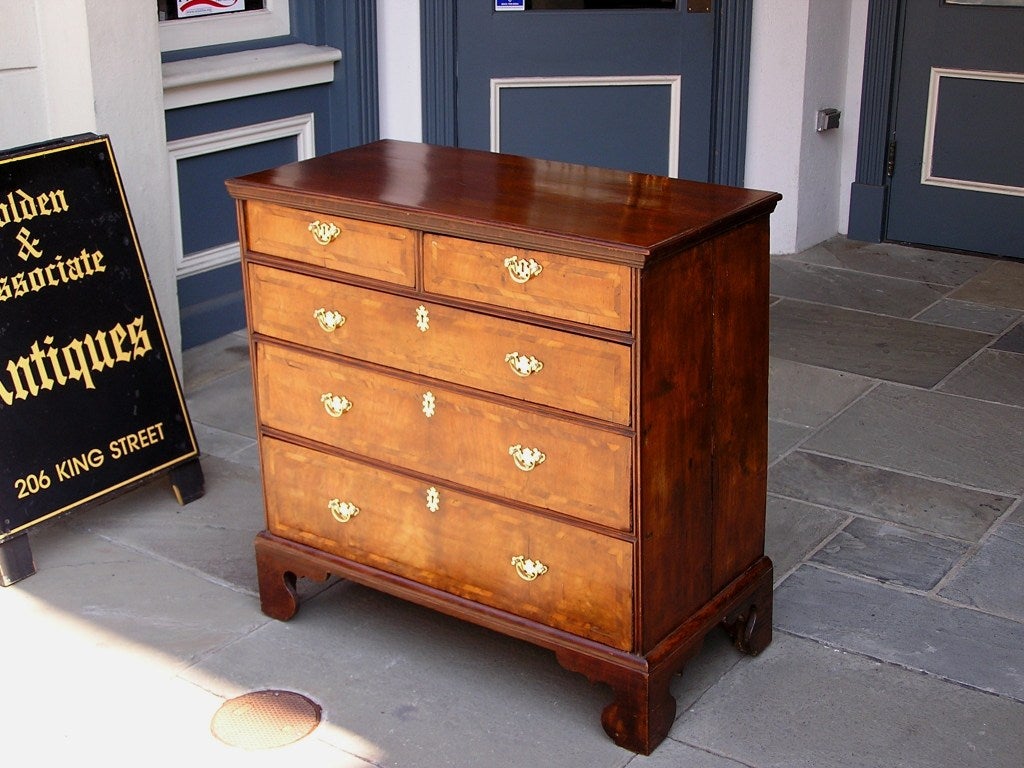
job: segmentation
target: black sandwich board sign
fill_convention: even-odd
[[[202,474],[198,460],[199,453],[108,137],[90,134],[0,153],[0,581],[4,586],[34,572],[26,531],[34,524],[99,501],[167,472],[181,504],[202,495]]]

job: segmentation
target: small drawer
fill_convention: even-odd
[[[273,345],[258,344],[255,361],[259,415],[261,424],[395,465],[472,487],[489,494],[523,502],[627,532],[631,527],[632,438],[621,434],[482,400],[448,388],[389,375]]]
[[[632,649],[632,543],[497,505],[450,489],[265,437],[261,442],[265,480],[268,529],[276,535],[623,650]]]
[[[426,235],[424,250],[424,288],[430,292],[620,331],[629,331],[631,327],[632,270],[626,266],[507,246],[436,235]]]
[[[246,201],[244,205],[248,250],[291,259],[320,267],[411,287],[415,284],[416,233],[404,228],[350,219],[332,215],[299,210],[261,202]]]
[[[249,264],[247,278],[251,328],[256,333],[446,381],[629,426],[631,418],[631,346],[440,305],[258,265]]]

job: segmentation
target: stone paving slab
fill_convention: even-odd
[[[1013,327],[992,344],[990,348],[999,350],[1020,353],[1024,353],[1024,322]]]
[[[766,507],[766,553],[773,561],[776,584],[791,570],[804,560],[809,553],[834,534],[847,522],[849,516],[835,510],[775,496],[769,494]]]
[[[200,461],[204,471],[205,495],[187,505],[179,505],[165,480],[159,480],[69,519],[74,526],[157,556],[251,595],[257,594],[257,584],[253,542],[257,533],[265,527],[262,490],[259,471],[211,456],[203,456]]]
[[[994,260],[985,271],[971,279],[950,294],[951,298],[1002,307],[1024,310],[1024,262],[1009,260]]]
[[[938,388],[941,391],[1004,404],[1024,407],[1024,354],[1003,351],[983,350],[978,356],[943,382]]]
[[[203,458],[210,456],[221,458],[234,463],[246,465],[255,470],[259,470],[258,455],[258,450],[255,439],[217,428],[198,422],[193,422],[193,427],[200,450]]]
[[[804,427],[818,427],[875,385],[875,381],[853,374],[805,364],[779,358],[769,358],[769,418]]]
[[[1014,523],[1020,525],[1024,525],[1024,499],[1022,499],[1010,514],[1009,516],[1005,518],[1004,522]]]
[[[838,267],[874,274],[957,287],[985,271],[993,263],[991,258],[909,247],[886,243],[865,243],[838,237],[822,243],[791,257],[802,262]]]
[[[919,387],[932,387],[991,341],[991,335],[835,307],[787,299],[771,307],[770,351],[772,356]]]
[[[771,464],[793,448],[811,433],[811,429],[809,428],[769,419],[768,432],[767,461]]]
[[[845,511],[885,520],[923,530],[976,543],[991,526],[1015,501],[1012,497],[984,492],[802,451],[796,451],[769,469],[769,492]]]
[[[941,299],[948,291],[948,287],[931,285],[927,283],[787,260],[773,259],[771,265],[771,292],[780,296],[898,317],[912,317]]]
[[[693,748],[719,755],[749,768],[1019,768],[1024,748],[1024,704],[962,687],[958,685],[780,633],[760,656],[742,661],[677,722],[670,736]],[[731,764],[710,763],[711,768],[731,768]],[[690,751],[678,751],[680,757],[690,758]],[[639,758],[630,765],[645,765]]]
[[[229,374],[202,389],[198,390],[187,396],[186,401],[191,419],[220,429],[250,438],[256,438],[256,427],[251,368],[246,368]]]
[[[74,634],[67,637],[67,654],[75,653],[84,645],[93,645],[110,653],[107,663],[116,668],[120,651],[128,662],[137,654],[159,660],[159,666],[174,669],[185,666],[205,654],[237,640],[268,621],[259,611],[256,601],[174,565],[98,535],[83,532],[61,521],[33,529],[30,540],[37,573],[0,592],[0,615],[4,616],[4,651],[9,662],[17,658],[16,644],[51,641],[60,645],[61,637],[52,637],[45,627],[52,621],[63,620],[74,626]],[[38,612],[30,621],[10,623],[5,601],[31,598]],[[40,669],[46,684],[74,686],[74,676],[64,680],[49,677]]]
[[[552,653],[350,583],[340,583],[303,604],[290,622],[274,621],[189,669],[182,677],[225,698],[261,688],[279,688],[300,692],[322,705],[324,722],[316,738],[379,766],[464,766],[539,765],[572,768],[620,768],[634,755],[614,745],[600,726],[600,712],[610,700],[609,691],[559,667]]]
[[[1021,315],[1018,310],[988,306],[971,302],[943,299],[913,318],[925,322],[996,334],[1006,331]]]
[[[978,401],[947,394],[883,385],[873,390],[802,444],[810,450],[1007,495],[1018,495],[1024,492],[1024,452],[1021,448],[1024,431],[1024,409]]]
[[[628,764],[630,768],[748,768],[747,764],[738,762],[688,745],[668,738],[651,756],[638,755]]]
[[[967,543],[916,532],[890,523],[857,518],[851,522],[810,559],[815,562],[840,570],[924,591],[932,590],[969,549]]]
[[[206,766],[258,768],[262,766],[367,766],[314,739],[272,752],[248,752],[220,743],[210,732],[210,722],[224,698],[178,677],[179,672],[204,654],[222,649],[267,621],[257,613],[251,601],[173,567],[63,526],[34,534],[39,572],[0,593],[0,613],[4,632],[3,713],[3,752],[6,765],[58,766],[100,763],[106,766]]]
[[[251,369],[248,340],[246,330],[241,330],[224,336],[197,347],[188,350],[183,356],[183,362],[180,377],[186,393],[189,396],[230,374]]]
[[[1024,624],[1024,525],[1007,521],[1003,521],[982,544],[979,549],[956,575],[944,587],[939,594],[947,599],[977,607],[983,610],[1012,618]]]
[[[789,576],[775,592],[774,622],[777,629],[965,685],[1024,702],[1024,624],[972,610],[963,609],[917,594],[805,565]]]
[[[721,677],[745,657],[734,648],[731,640],[724,631],[713,631],[708,633],[700,650],[685,666],[681,674],[674,676],[670,686],[670,692],[677,702],[677,718],[719,681]]]

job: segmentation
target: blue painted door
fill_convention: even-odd
[[[707,181],[711,157],[711,134],[715,25],[715,13],[687,11],[687,2],[651,4],[670,7],[636,8],[637,3],[526,2],[527,11],[495,11],[495,0],[459,0],[456,11],[457,142],[461,146]],[[560,5],[563,10],[541,10]]]
[[[886,239],[1024,259],[1024,7],[1008,5],[1013,0],[907,0],[902,21],[903,35],[900,55]]]

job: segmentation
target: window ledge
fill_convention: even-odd
[[[330,82],[334,80],[334,64],[342,58],[341,51],[332,47],[296,44],[264,49],[260,49],[164,63],[162,67],[164,106],[166,110]]]

